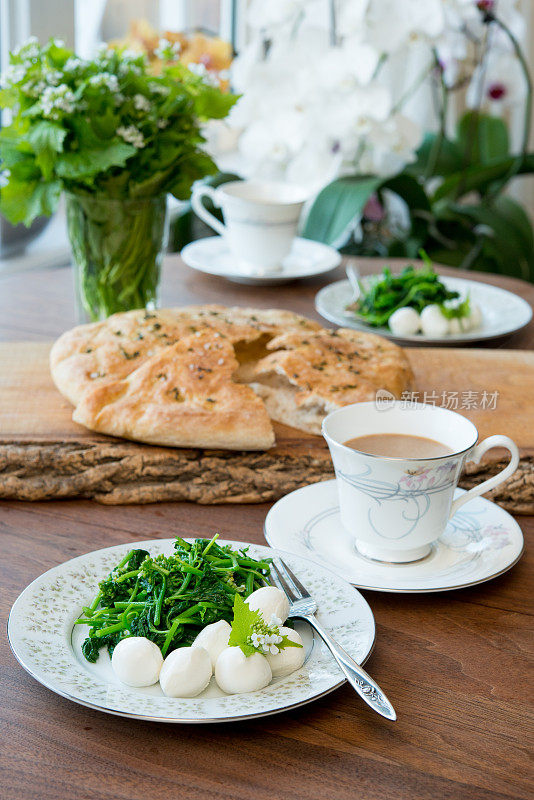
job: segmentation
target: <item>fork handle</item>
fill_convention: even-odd
[[[396,712],[387,697],[377,684],[333,638],[323,627],[314,615],[302,616],[317,632],[329,649],[350,684],[365,702],[377,713],[391,720],[396,720]]]

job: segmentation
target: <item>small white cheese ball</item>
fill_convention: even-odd
[[[211,658],[207,650],[202,647],[183,647],[171,652],[164,661],[159,678],[162,690],[166,696],[186,698],[197,696],[205,689],[211,680],[212,672]]]
[[[425,307],[421,313],[421,321],[422,331],[424,335],[435,338],[446,336],[449,331],[449,322],[442,312],[440,308],[437,304],[432,304]]]
[[[191,647],[202,647],[209,653],[212,664],[212,668],[214,669],[218,657],[223,650],[228,647],[228,642],[231,631],[231,627],[228,622],[223,619],[215,623],[207,625],[197,636],[193,642]]]
[[[266,586],[252,592],[246,600],[251,610],[259,611],[266,623],[269,625],[273,614],[283,623],[287,619],[289,612],[289,602],[284,592],[278,588],[273,586]]]
[[[305,650],[302,645],[301,647],[287,647],[281,650],[278,654],[274,655],[267,653],[265,656],[270,665],[273,677],[279,677],[286,676],[298,669],[303,665],[305,658]],[[292,641],[298,644],[303,645],[300,635],[293,629],[286,627],[280,627],[280,635],[285,636]]]
[[[470,330],[474,330],[480,328],[482,324],[482,312],[479,305],[471,301],[469,305],[470,309],[470,313],[468,318]]]
[[[160,649],[155,643],[144,637],[129,637],[119,641],[113,652],[112,659],[112,667],[115,674],[121,682],[134,687],[145,687],[155,684],[158,680],[163,663],[163,659]]]
[[[456,334],[463,333],[471,329],[471,325],[468,317],[466,318],[453,318],[449,320],[449,333]]]
[[[256,652],[250,656],[245,656],[240,647],[229,647],[222,651],[217,660],[215,670],[215,677],[218,685],[225,693],[232,694],[248,693],[262,689],[270,683],[272,676],[271,668],[266,658],[262,655]]]
[[[391,316],[388,323],[391,331],[395,336],[410,336],[415,334],[420,330],[421,324],[421,319],[416,310],[410,307],[404,307],[396,310]]]

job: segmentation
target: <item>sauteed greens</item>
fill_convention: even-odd
[[[412,307],[420,314],[427,305],[437,304],[447,318],[467,316],[469,312],[469,299],[457,308],[452,309],[445,306],[444,302],[460,298],[459,292],[448,289],[441,281],[428,257],[423,251],[421,255],[425,264],[422,268],[407,266],[397,275],[393,275],[387,267],[381,275],[366,287],[360,282],[360,296],[351,308],[358,318],[375,327],[385,326],[394,312],[403,307]]]
[[[174,545],[174,554],[170,556],[159,555],[152,557],[146,550],[132,549],[99,584],[99,590],[91,605],[83,608],[83,615],[74,623],[90,626],[89,634],[81,648],[87,661],[95,662],[102,647],[106,647],[110,655],[120,639],[130,635],[146,637],[160,646],[163,657],[176,648],[190,645],[202,628],[211,623],[221,620],[232,621],[235,596],[247,597],[255,590],[269,583],[270,565],[271,559],[256,560],[247,555],[247,548],[236,551],[230,545],[222,546],[216,543],[217,535],[210,540],[197,538],[192,544],[178,537]]]

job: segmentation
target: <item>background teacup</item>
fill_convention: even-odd
[[[229,249],[243,270],[250,273],[263,274],[280,271],[283,259],[289,254],[296,233],[300,216],[306,197],[304,191],[299,187],[283,183],[260,181],[233,181],[216,188],[205,185],[196,185],[192,195],[192,206],[197,215],[225,239]],[[217,206],[223,210],[224,225],[206,209],[201,200],[206,196]]]
[[[397,401],[389,404],[386,410],[373,402],[359,403],[341,408],[327,416],[323,423],[323,433],[331,452],[337,480],[341,520],[346,530],[354,536],[356,548],[364,556],[385,562],[402,563],[418,560],[429,554],[432,544],[444,531],[448,521],[462,505],[504,481],[514,473],[519,463],[519,449],[509,437],[495,434],[477,444],[478,431],[470,421],[458,413],[431,405]],[[400,458],[366,454],[344,445],[347,440],[360,436],[387,433],[423,437],[440,442],[450,448],[452,454],[431,458]],[[478,462],[485,453],[495,447],[503,447],[509,450],[511,457],[509,464],[499,473],[454,500],[453,497],[465,460]]]

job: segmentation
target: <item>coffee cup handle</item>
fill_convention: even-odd
[[[212,187],[206,185],[202,185],[194,188],[191,199],[191,204],[194,211],[204,222],[221,235],[225,234],[226,230],[225,226],[212,214],[207,210],[202,202],[202,197],[206,196],[210,198],[216,207],[220,207],[220,202],[217,190]]]
[[[517,445],[508,437],[504,435],[492,435],[476,445],[466,459],[474,462],[479,463],[483,455],[489,450],[495,447],[504,447],[510,452],[511,456],[510,461],[507,466],[496,475],[484,481],[477,486],[472,488],[460,497],[452,502],[450,514],[450,518],[457,512],[460,507],[474,498],[490,490],[509,478],[517,469],[519,462],[519,451]]]

